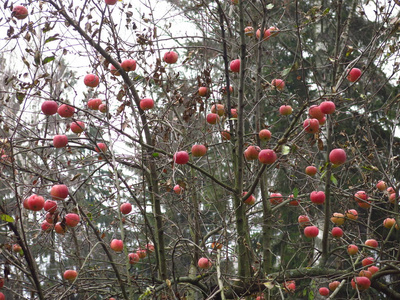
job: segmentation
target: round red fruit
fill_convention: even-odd
[[[207,147],[203,145],[199,144],[197,145],[193,145],[191,149],[191,152],[194,157],[201,157],[205,155],[207,151]]]
[[[176,63],[178,59],[178,55],[177,53],[173,51],[170,51],[165,53],[163,58],[164,62],[169,63],[167,64],[172,64]]]
[[[279,110],[279,112],[280,114],[285,116],[290,115],[291,115],[293,110],[291,106],[289,105],[282,105]]]
[[[12,12],[12,16],[14,16],[16,18],[21,20],[26,18],[28,16],[28,12],[27,8],[23,6],[17,5],[18,6],[14,6]]]
[[[123,203],[122,205],[121,203],[120,209],[121,213],[125,215],[130,213],[132,210],[132,205],[129,203]]]
[[[354,82],[358,80],[360,77],[362,73],[360,69],[356,68],[352,68],[349,72],[347,78],[350,82]]]
[[[315,176],[317,172],[317,168],[314,166],[307,166],[305,170],[305,173],[310,176]]]
[[[365,290],[369,288],[371,284],[371,281],[366,277],[357,277],[354,279],[352,279],[351,284],[353,289],[356,289],[356,287],[361,291]]]
[[[84,122],[80,121],[75,121],[70,124],[70,128],[73,133],[78,134],[84,131],[85,127],[85,126]]]
[[[113,239],[110,244],[110,248],[115,251],[117,252],[121,252],[123,249],[123,242],[122,240],[114,239]]]
[[[320,289],[319,287],[319,293],[321,296],[325,296],[325,297],[329,295],[329,289],[325,287],[321,287]]]
[[[346,153],[343,149],[339,148],[337,148],[332,150],[331,151],[329,155],[329,160],[332,164],[336,165],[340,165],[346,162]]]
[[[204,269],[209,269],[212,265],[211,261],[207,258],[203,257],[198,260],[198,264],[199,268]]]
[[[66,270],[63,275],[64,279],[70,281],[74,281],[78,274],[75,270]]]
[[[57,102],[49,100],[48,101],[44,101],[41,106],[41,108],[42,112],[46,115],[54,115],[56,112],[57,114],[58,106]]]
[[[130,253],[129,255],[128,253],[129,263],[132,264],[137,264],[135,263],[139,262],[140,258],[138,254],[136,253]]]
[[[61,117],[68,118],[73,116],[75,112],[75,108],[71,106],[66,104],[61,104],[63,105],[59,106],[57,112]]]
[[[35,211],[39,211],[43,209],[45,201],[43,197],[35,194],[32,194],[28,199],[28,205],[30,209],[30,210]]]
[[[343,231],[342,229],[338,227],[334,227],[331,232],[333,237],[335,238],[339,238],[343,236]]]
[[[128,59],[124,60],[121,64],[121,68],[125,71],[127,72],[131,71],[135,71],[136,69],[136,61],[133,59]]]
[[[230,65],[230,69],[232,72],[236,72],[236,73],[240,71],[240,66],[241,62],[240,59],[236,59],[232,61],[231,61]]]
[[[154,106],[154,100],[150,98],[143,98],[145,99],[141,99],[140,104],[140,108],[143,110],[148,110],[153,108]]]
[[[312,193],[311,191],[310,198],[311,202],[315,203],[316,204],[323,204],[325,201],[325,193],[322,191],[313,191]]]
[[[263,129],[259,132],[259,136],[260,140],[263,140],[268,141],[271,137],[271,132],[267,129]]]
[[[50,194],[54,200],[61,200],[67,198],[69,194],[68,188],[67,186],[63,184],[58,184],[60,185],[54,185],[51,189]]]
[[[219,123],[219,116],[217,114],[213,113],[209,113],[206,118],[207,123],[215,125],[213,124],[216,124],[218,121]]]
[[[97,87],[99,83],[99,77],[97,75],[91,74],[87,74],[84,78],[84,84],[89,87]]]
[[[280,91],[284,90],[285,86],[285,82],[281,79],[273,79],[271,83],[272,86],[276,89]]]
[[[107,145],[104,143],[97,143],[97,145],[95,147],[95,151],[99,153],[105,153],[107,150]]]
[[[276,205],[283,202],[283,199],[282,194],[278,193],[271,193],[270,196],[269,200],[272,205]]]
[[[305,132],[313,134],[318,132],[319,128],[319,121],[316,119],[306,119],[303,123],[303,127]]]
[[[248,160],[256,160],[258,157],[260,150],[261,149],[257,146],[250,146],[244,151],[244,155],[247,161]]]
[[[274,150],[268,149],[264,149],[260,151],[258,157],[259,161],[264,164],[272,164],[277,160],[277,156]]]
[[[65,224],[70,227],[75,227],[79,224],[80,220],[80,216],[74,213],[68,213],[65,217]]]
[[[309,238],[314,238],[318,236],[319,232],[319,231],[318,227],[314,226],[308,226],[306,227],[305,227],[304,231],[304,235]]]
[[[265,41],[269,39],[271,35],[271,33],[268,29],[264,29],[264,32],[263,39],[261,40]],[[260,38],[261,33],[261,29],[260,28],[256,31],[256,36],[258,41]]]
[[[175,153],[173,157],[175,163],[178,164],[186,164],[189,160],[189,154],[185,151],[179,151]]]
[[[321,112],[325,114],[331,114],[335,112],[335,107],[336,109],[334,102],[330,101],[323,101],[319,106]]]
[[[88,108],[94,110],[99,110],[100,105],[102,104],[102,100],[98,98],[93,98],[95,99],[89,99],[88,103],[87,104]]]

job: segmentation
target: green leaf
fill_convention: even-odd
[[[337,185],[337,180],[333,174],[332,174],[330,178],[330,179],[334,185]]]
[[[292,191],[293,197],[296,198],[297,198],[299,191],[297,187],[295,187]]]
[[[159,157],[159,153],[155,152],[151,155],[154,157]]]
[[[13,217],[10,216],[6,214],[3,214],[2,213],[1,218],[3,221],[13,223],[14,221]]]
[[[271,3],[267,5],[266,8],[267,10],[271,10],[274,6],[275,5]]]
[[[289,74],[291,70],[291,68],[288,68],[284,69],[281,73],[282,77],[283,77]]]
[[[53,36],[46,39],[44,43],[45,44],[59,39],[56,37],[60,34],[57,34]]]
[[[52,61],[55,60],[55,57],[53,56],[49,57],[46,57],[43,61],[43,65]]]
[[[330,8],[326,8],[323,12],[322,15],[326,15],[330,12]]]
[[[323,179],[324,178],[326,174],[326,170],[322,172],[320,179]]]
[[[286,155],[290,153],[290,147],[285,145],[282,147],[282,155]]]
[[[22,103],[26,95],[26,94],[21,92],[17,92],[16,95],[17,99],[20,104]]]

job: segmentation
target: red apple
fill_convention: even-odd
[[[325,117],[325,114],[321,112],[320,107],[317,105],[312,105],[309,109],[309,116],[312,118],[318,119],[319,120]]]
[[[72,132],[78,134],[84,131],[85,127],[85,126],[84,122],[80,121],[75,121],[70,124],[70,128]]]
[[[6,299],[5,295],[1,292],[0,293],[0,300],[6,300]]]
[[[336,289],[340,284],[340,282],[338,281],[334,281],[329,283],[329,288],[331,292],[332,290],[332,292],[336,290]]]
[[[116,4],[118,0],[105,0],[105,3],[108,5],[115,5]]]
[[[64,279],[70,281],[70,282],[74,281],[78,274],[77,271],[73,270],[66,270],[63,275]]]
[[[163,58],[164,62],[169,63],[167,64],[172,64],[176,63],[178,59],[178,55],[177,53],[173,51],[170,51],[165,53]]]
[[[281,79],[273,79],[271,83],[272,86],[276,89],[280,91],[282,91],[285,87],[285,82]]]
[[[28,203],[29,197],[25,199],[24,199],[23,203],[23,207],[26,209],[30,210],[29,204]]]
[[[22,247],[18,244],[13,244],[12,248],[13,252],[19,253],[20,251],[21,253]],[[2,277],[0,280],[1,282]],[[0,285],[2,288],[1,284]],[[4,282],[3,283],[4,285]]]
[[[56,233],[59,234],[65,234],[65,233],[67,229],[65,225],[60,222],[58,222],[54,227]]]
[[[95,151],[99,153],[105,153],[107,150],[107,145],[104,143],[97,143],[97,145],[95,147]]]
[[[30,210],[35,211],[39,211],[43,209],[45,201],[43,197],[41,196],[37,196],[35,193],[28,198],[28,205],[30,209]]]
[[[340,165],[346,162],[346,153],[343,149],[339,148],[337,148],[330,151],[329,158],[330,162],[335,165]]]
[[[129,202],[121,204],[120,209],[121,213],[125,215],[130,213],[132,210],[132,205]]]
[[[383,226],[386,228],[390,229],[392,227],[396,224],[396,220],[393,218],[386,218],[383,222]]]
[[[230,70],[233,72],[239,72],[240,70],[240,63],[241,63],[240,59],[236,59],[232,61],[231,60],[230,66]]]
[[[347,251],[349,255],[354,255],[358,253],[358,247],[356,245],[350,244],[349,246],[348,244]]]
[[[279,33],[280,32],[278,28],[274,26],[271,26],[268,30],[270,31],[271,35],[271,37],[277,36]]]
[[[325,287],[321,287],[320,289],[319,287],[319,294],[322,296],[329,296],[329,289]]]
[[[48,223],[53,224],[54,224],[54,222],[55,214],[51,213],[47,213],[45,217],[45,219]]]
[[[121,68],[125,71],[127,72],[131,71],[135,71],[136,69],[136,61],[133,59],[128,59],[124,60],[121,64]]]
[[[153,244],[147,244],[146,247],[147,252],[151,253],[155,251],[155,248]]]
[[[140,108],[143,110],[148,110],[153,108],[154,106],[154,100],[150,98],[143,98],[145,99],[141,99],[140,104]]]
[[[292,110],[293,111],[291,106],[289,105],[283,105],[281,106],[280,107],[279,112],[280,114],[285,116],[290,115],[292,114]]]
[[[305,170],[305,173],[310,176],[315,176],[317,172],[317,168],[314,166],[307,166]]]
[[[358,80],[360,78],[361,74],[361,70],[357,68],[352,68],[349,72],[347,78],[350,82],[354,82]]]
[[[61,117],[68,118],[73,116],[75,112],[75,108],[71,106],[66,104],[61,104],[63,105],[59,106],[57,112]]]
[[[311,225],[309,217],[305,215],[300,215],[298,218],[299,225],[302,227],[308,226]]]
[[[314,191],[310,193],[310,199],[312,203],[319,204],[323,204],[325,201],[325,193],[322,191]]]
[[[65,224],[70,227],[75,227],[79,224],[80,220],[80,216],[74,213],[68,213],[65,217]]]
[[[277,156],[274,150],[268,149],[264,149],[260,151],[258,157],[259,161],[264,164],[272,164],[277,160]]]
[[[178,194],[182,194],[183,192],[183,188],[179,185],[175,185],[173,189],[174,193]]]
[[[355,193],[354,198],[356,202],[357,202],[360,207],[365,208],[369,208],[370,206],[370,202],[366,200],[368,200],[368,196],[365,191],[359,191]]]
[[[189,160],[189,154],[185,151],[179,151],[175,153],[173,157],[175,163],[178,164],[186,164]]]
[[[250,26],[249,26],[245,28],[244,31],[246,36],[253,36],[254,34],[254,28]]]
[[[201,157],[205,155],[207,151],[207,147],[203,145],[199,144],[195,144],[197,145],[193,145],[191,149],[191,152],[194,157]]]
[[[365,290],[369,288],[371,284],[371,281],[366,277],[355,277],[355,279],[352,279],[351,284],[353,289],[357,289],[356,288],[361,291]]]
[[[226,115],[225,114],[225,110],[224,105],[220,104],[214,104],[211,108],[211,113],[215,113],[219,115],[220,116]]]
[[[387,193],[391,194],[395,193],[395,191],[393,187],[388,187],[387,189]]]
[[[207,258],[203,257],[198,260],[198,264],[199,268],[204,269],[209,269],[212,265],[211,261]]]
[[[93,98],[95,99],[89,99],[89,100],[87,104],[88,108],[94,110],[98,110],[101,104],[102,104],[102,100],[98,98]]]
[[[245,204],[250,205],[254,205],[256,201],[255,197],[252,195],[250,195],[244,202]],[[243,191],[242,196],[244,196],[248,193],[246,192],[244,192]]]
[[[119,71],[114,65],[110,65],[110,70],[111,74],[116,75],[114,76],[119,76],[121,75]]]
[[[385,191],[387,189],[387,185],[386,182],[383,181],[379,181],[376,185],[377,189],[381,191]]]
[[[316,119],[306,119],[303,123],[303,127],[305,132],[313,134],[318,132],[319,128],[319,121]]]
[[[213,113],[209,113],[206,118],[207,123],[212,124],[217,124],[215,123],[219,122],[219,116],[217,114]]]
[[[375,266],[371,266],[367,268],[369,269],[368,270],[372,275],[379,271],[379,268]]]
[[[238,116],[237,109],[233,108],[231,110],[231,117],[234,118],[238,118]]]
[[[371,279],[372,275],[373,274],[369,271],[367,270],[362,270],[359,272],[359,276],[362,277],[368,277],[366,278]]]
[[[322,117],[324,118],[318,119],[319,123],[320,126],[324,125],[326,122],[326,117]]]
[[[265,41],[269,39],[271,35],[271,33],[268,29],[264,29],[264,33],[263,38],[262,40]],[[256,36],[258,41],[260,38],[261,32],[261,28],[260,28],[256,31]]]
[[[370,247],[377,248],[378,246],[378,242],[374,239],[370,239],[366,240],[364,244]]]
[[[257,146],[250,146],[244,151],[244,155],[247,161],[248,160],[256,160],[258,157],[260,150],[261,149]]]
[[[15,6],[14,5],[12,12],[12,16],[20,20],[25,19],[28,15],[28,11],[26,7],[19,5]]]
[[[357,220],[358,218],[358,213],[355,209],[351,209],[346,212],[346,217],[349,219],[353,220]]]
[[[319,107],[321,112],[325,114],[331,114],[335,112],[335,107],[336,109],[334,102],[330,101],[323,101],[325,102],[320,103]]]
[[[204,97],[208,95],[208,88],[203,86],[201,87],[199,87],[198,91],[198,95],[202,97]]]
[[[263,129],[259,132],[259,136],[260,140],[263,140],[268,141],[271,137],[271,132],[267,129]]]
[[[298,199],[294,199],[294,197],[293,193],[292,195],[289,195],[289,198],[293,199],[293,200],[289,202],[289,205],[292,206],[299,206],[300,202],[300,200]]]
[[[225,131],[221,131],[221,134],[222,140],[230,140],[231,138],[230,132],[227,130],[223,130]]]
[[[69,194],[68,188],[67,186],[63,184],[58,184],[60,185],[54,185],[51,189],[50,194],[54,200],[61,200],[67,198]]]
[[[335,224],[339,226],[344,224],[345,220],[344,215],[340,213],[336,213],[336,211],[331,218],[331,221]]]
[[[87,74],[84,78],[84,84],[89,87],[97,87],[99,83],[99,77],[93,74]]]
[[[338,227],[334,227],[331,232],[333,237],[335,238],[339,238],[343,236],[343,231],[342,229]]]
[[[225,95],[228,93],[228,89],[225,87],[224,86],[221,90],[221,92]],[[234,91],[233,87],[231,86],[229,86],[229,93],[232,95]]]
[[[41,108],[42,112],[46,115],[54,115],[56,112],[57,114],[58,106],[57,102],[49,100],[42,102]]]
[[[313,238],[317,237],[319,233],[319,229],[315,226],[308,226],[304,228],[304,235],[309,238]]]
[[[363,267],[371,265],[375,262],[373,261],[375,261],[373,257],[368,257],[362,260],[362,266],[365,266]]]
[[[391,193],[390,195],[389,193],[389,198],[388,198],[390,203],[395,204],[396,198],[396,193]]]
[[[130,265],[131,264],[135,264],[140,261],[140,258],[138,254],[136,253],[129,253],[128,256]]]
[[[272,205],[276,205],[283,202],[283,199],[282,194],[278,193],[271,193],[270,196],[269,200]]]
[[[296,286],[295,281],[288,281],[284,283],[284,285],[285,289],[289,292],[294,292],[296,288]]]
[[[138,249],[136,252],[138,255],[140,259],[142,259],[146,257],[147,255],[147,251],[144,249]]]
[[[110,244],[110,248],[115,251],[117,252],[121,252],[122,251],[124,246],[123,245],[123,241],[121,241],[123,240],[113,239]]]
[[[50,232],[52,230],[53,226],[53,225],[49,223],[45,220],[44,220],[41,225],[41,229],[46,232]]]
[[[107,107],[105,103],[103,103],[99,105],[98,109],[100,112],[105,113],[107,112]]]
[[[56,148],[62,148],[66,146],[68,142],[68,139],[66,135],[57,135],[53,137],[53,146]]]

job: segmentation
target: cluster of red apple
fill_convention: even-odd
[[[128,254],[129,263],[133,265],[137,263],[140,259],[144,259],[147,255],[147,253],[151,254],[155,249],[153,244],[147,244],[145,249],[138,249],[134,252]],[[122,240],[117,239],[113,239],[110,243],[110,248],[116,252],[122,252],[124,248],[124,244]]]
[[[74,213],[70,213],[66,214],[60,222],[60,214],[57,208],[58,208],[57,201],[63,200],[67,198],[69,194],[68,187],[63,184],[58,184],[51,187],[50,194],[53,200],[46,200],[41,196],[34,194],[25,199],[23,203],[24,208],[29,210],[36,211],[41,211],[43,208],[47,213],[44,220],[41,225],[42,231],[48,232],[54,229],[56,233],[60,234],[64,234],[68,227],[72,228],[77,226],[80,221],[79,215]],[[15,252],[20,252],[20,248],[16,247]]]

